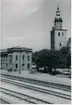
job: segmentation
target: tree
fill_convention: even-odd
[[[67,62],[67,67],[68,69],[71,65],[71,53],[69,51],[66,56]]]
[[[33,60],[34,62],[37,66],[37,68],[42,67],[47,68],[49,69],[45,72],[47,72],[51,73],[52,71],[52,69],[53,67],[55,72],[56,70],[56,68],[62,68],[69,67],[71,64],[71,54],[68,47],[63,47],[60,51],[52,50],[44,49],[38,52],[33,53]]]
[[[66,56],[70,50],[70,48],[66,46],[67,47],[62,47],[60,50],[61,53]]]
[[[70,65],[71,67],[71,54],[70,47],[66,46],[67,47],[62,47],[60,51],[64,56],[66,60],[66,66],[68,69]]]
[[[33,53],[32,54],[32,59],[33,63],[36,63],[36,60],[38,55],[38,51],[37,51]]]
[[[53,51],[45,49],[44,49],[40,51],[39,51],[36,57],[36,63],[37,67],[42,67],[47,68],[48,67],[47,73],[48,71],[49,73],[52,72],[52,68],[56,69],[59,64],[59,52],[57,51]],[[34,53],[34,55],[35,55],[35,54]]]

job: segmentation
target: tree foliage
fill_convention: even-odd
[[[33,61],[37,66],[38,67],[44,67],[44,68],[48,67],[48,71],[51,72],[53,67],[54,69],[58,68],[62,68],[69,67],[71,64],[71,55],[70,51],[68,47],[64,47],[59,51],[54,50],[52,51],[53,50],[44,49],[38,52],[33,53]]]

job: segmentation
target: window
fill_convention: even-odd
[[[24,69],[24,64],[22,64],[22,69]]]
[[[18,55],[16,55],[16,60],[18,60]]]
[[[10,63],[12,60],[12,55],[11,56],[10,54],[8,59]]]
[[[6,69],[7,67],[7,62],[6,64]]]
[[[28,60],[30,60],[30,56],[28,54]]]
[[[60,45],[61,47],[61,42]]]
[[[4,62],[4,57],[2,59]]]
[[[30,68],[30,64],[28,64],[28,70]]]
[[[24,54],[22,57],[23,61],[24,59]]]
[[[62,36],[64,36],[64,33],[62,31]]]
[[[9,59],[12,59],[12,55],[9,55]]]
[[[58,36],[60,36],[60,32],[58,32]]]
[[[22,64],[22,70],[24,70],[24,64]]]
[[[17,67],[15,68],[18,68],[18,64],[14,65]]]
[[[24,63],[21,65],[24,66]]]

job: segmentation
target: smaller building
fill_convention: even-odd
[[[10,70],[10,69],[15,71],[20,70],[28,70],[32,68],[32,49],[30,49],[22,47],[14,47],[10,48],[4,49],[0,51],[1,65],[1,69],[6,69]]]

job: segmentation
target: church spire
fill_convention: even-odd
[[[62,21],[63,21],[60,15],[60,13],[59,4],[57,4],[56,16],[54,22],[54,28],[61,29],[62,29]]]
[[[59,4],[57,4],[57,8],[56,15],[58,17],[60,17],[60,13]]]

